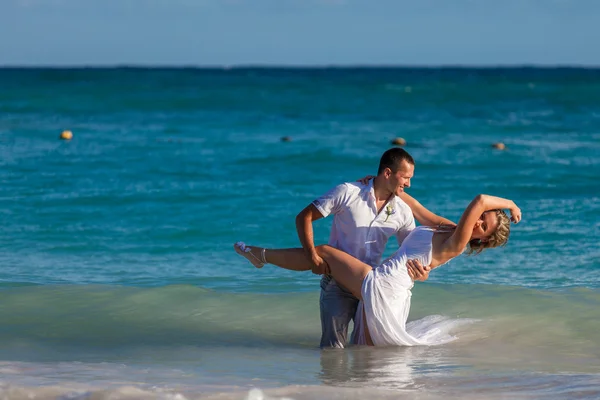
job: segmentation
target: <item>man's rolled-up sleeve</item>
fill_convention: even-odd
[[[314,200],[312,203],[319,211],[323,216],[323,217],[327,217],[331,214],[337,214],[341,212],[342,208],[341,206],[347,193],[347,184],[340,184],[329,191],[322,196]]]

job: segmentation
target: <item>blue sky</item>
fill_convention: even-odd
[[[0,65],[113,65],[117,64],[214,66],[237,65],[512,65],[519,64],[600,66],[600,1],[590,0],[265,0],[0,0]]]

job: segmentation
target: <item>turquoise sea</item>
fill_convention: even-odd
[[[7,399],[277,399],[600,398],[600,69],[336,68],[153,69],[149,68],[16,69],[0,69],[0,397]],[[451,261],[413,289],[410,321],[433,319],[442,325],[469,319],[453,330],[457,340],[444,346],[401,348],[354,348],[320,351],[319,276],[267,267],[256,270],[231,249],[236,240],[271,247],[297,247],[294,217],[308,203],[334,185],[376,173],[379,158],[395,137],[404,137],[417,165],[410,193],[433,211],[455,220],[478,192],[513,198],[523,211],[523,221],[515,226],[507,247]],[[316,243],[326,243],[331,218],[317,221]],[[71,142],[58,139],[66,128],[74,133]],[[492,149],[494,142],[504,142],[506,151]],[[386,256],[395,250],[391,240]]]

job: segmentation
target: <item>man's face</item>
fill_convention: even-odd
[[[410,181],[414,174],[414,165],[411,164],[403,160],[396,172],[388,171],[388,189],[392,192],[398,197],[406,188],[410,187]]]

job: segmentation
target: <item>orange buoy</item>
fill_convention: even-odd
[[[391,144],[399,146],[405,146],[407,142],[406,141],[404,138],[398,137],[396,138],[394,138],[391,142]]]
[[[69,130],[64,130],[60,135],[60,139],[65,140],[71,140],[73,137],[73,133]]]

